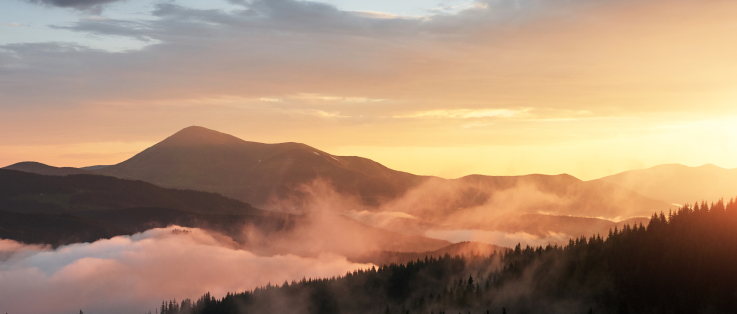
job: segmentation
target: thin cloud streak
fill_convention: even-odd
[[[71,8],[79,10],[91,11],[99,14],[102,10],[104,5],[118,1],[122,0],[24,0],[27,2],[52,7]]]
[[[523,110],[499,109],[474,110],[468,109],[455,109],[451,110],[437,110],[427,111],[406,115],[392,116],[399,119],[406,118],[446,118],[457,119],[480,118],[503,117],[512,117],[521,115],[529,111],[529,109]]]

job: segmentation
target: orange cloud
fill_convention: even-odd
[[[348,14],[328,5],[310,6],[300,1],[285,1],[278,7],[267,1],[256,1],[247,6],[259,19],[230,12],[214,12],[171,5],[158,6],[153,21],[82,20],[65,29],[100,36],[144,37],[159,41],[139,51],[113,53],[52,43],[5,46],[0,49],[0,63],[13,66],[0,77],[3,113],[0,117],[0,145],[21,153],[0,154],[0,161],[6,164],[29,159],[60,165],[81,166],[90,163],[109,163],[107,158],[71,160],[22,148],[30,143],[49,146],[111,142],[155,142],[187,125],[205,125],[249,140],[267,142],[300,141],[333,152],[371,157],[402,170],[453,177],[471,173],[504,174],[568,172],[587,179],[668,161],[694,165],[713,163],[734,168],[736,142],[726,125],[737,116],[737,83],[733,21],[737,3],[725,0],[701,1],[483,1],[456,14],[441,14],[418,18],[385,19]],[[543,151],[548,160],[526,161],[535,152]],[[685,147],[697,147],[708,154],[680,152]],[[180,23],[187,23],[187,36],[180,35]],[[420,154],[441,147],[440,154]],[[704,125],[705,129],[693,131],[694,125]],[[629,147],[644,150],[628,154]],[[584,165],[594,159],[597,167]]]

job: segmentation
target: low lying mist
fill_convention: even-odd
[[[404,196],[378,206],[370,206],[363,203],[358,195],[344,195],[336,191],[329,181],[319,179],[297,188],[300,196],[281,199],[272,198],[267,209],[278,211],[296,212],[326,220],[326,213],[340,214],[369,226],[411,236],[420,236],[452,242],[474,241],[510,247],[518,244],[531,245],[564,244],[571,238],[606,233],[620,222],[641,222],[647,218],[634,221],[620,220],[648,211],[647,217],[659,208],[642,209],[641,197],[624,189],[603,185],[592,185],[568,176],[539,176],[500,178],[478,176],[454,180],[431,178],[418,187],[407,192]],[[390,248],[376,241],[357,241],[366,244],[365,251],[378,250],[419,251],[428,250],[429,246],[415,249],[396,245]],[[316,229],[329,231],[334,222],[329,222]],[[357,233],[351,228],[343,234]],[[310,237],[314,232],[303,233]],[[351,254],[356,252],[340,251]]]
[[[48,314],[57,313],[74,313],[81,309],[87,313],[146,313],[155,309],[161,301],[175,296],[195,299],[209,291],[216,297],[222,297],[228,292],[249,290],[270,283],[279,285],[285,281],[341,275],[349,271],[368,268],[373,265],[349,262],[345,257],[330,253],[320,253],[313,257],[302,257],[291,255],[260,256],[242,249],[229,238],[198,229],[173,226],[166,228],[153,229],[131,236],[120,236],[95,242],[69,245],[53,250],[47,247],[23,244],[9,240],[0,240],[0,311],[10,313]]]
[[[541,237],[523,232],[508,233],[499,231],[473,230],[429,230],[425,233],[427,237],[446,240],[453,243],[457,243],[465,241],[487,243],[507,247],[513,247],[520,243],[523,247],[527,245],[534,247],[567,243],[571,236],[563,233],[552,233],[545,236]]]

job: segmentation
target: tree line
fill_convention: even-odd
[[[641,224],[610,230],[609,234],[571,239],[568,244],[531,247],[518,245],[514,248],[485,256],[431,256],[403,264],[392,264],[358,270],[330,278],[307,278],[278,285],[271,284],[248,291],[228,294],[219,300],[208,293],[196,300],[164,302],[158,312],[162,314],[309,313],[331,314],[336,313],[434,314],[457,313],[618,313],[737,313],[737,201],[709,203],[705,202],[687,205],[668,213],[653,214],[647,227]]]

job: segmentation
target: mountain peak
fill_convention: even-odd
[[[181,130],[162,141],[160,144],[168,146],[179,146],[202,145],[225,145],[244,142],[243,141],[231,135],[198,126],[191,126]]]
[[[718,170],[730,170],[726,168],[725,168],[709,163],[693,168],[709,169]]]

